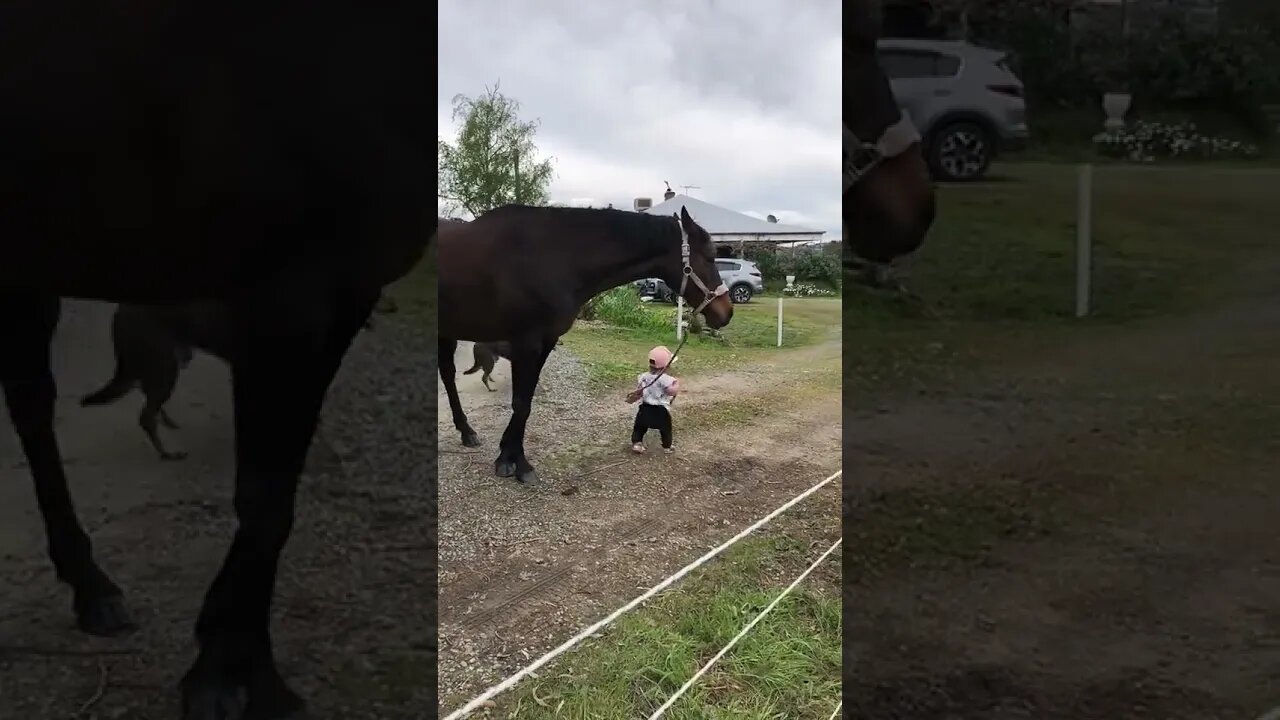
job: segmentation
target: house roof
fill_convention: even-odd
[[[684,195],[678,194],[670,199],[651,207],[646,213],[656,215],[675,215],[684,207],[698,224],[717,240],[757,240],[779,242],[789,242],[820,239],[825,231],[765,221]]]

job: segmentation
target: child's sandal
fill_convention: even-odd
[[[636,443],[631,446],[632,453],[641,454],[645,452],[645,446],[641,443]]]

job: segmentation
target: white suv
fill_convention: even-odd
[[[959,41],[895,38],[882,38],[878,44],[878,55],[899,104],[915,124],[923,140],[923,149],[932,174],[936,179],[953,181],[976,180],[985,175],[993,158],[1000,152],[1020,149],[1026,145],[1029,135],[1022,82],[1009,67],[1007,53]]]
[[[755,294],[764,292],[764,286],[762,276],[755,262],[733,258],[718,258],[715,263],[723,282],[728,289],[731,301],[736,304],[741,304],[749,302]]]

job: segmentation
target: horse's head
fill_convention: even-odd
[[[877,56],[876,43],[879,32],[879,3],[874,0],[855,0],[845,11],[844,136],[844,189],[843,210],[846,238],[856,256],[882,263],[917,250],[933,221],[935,209],[934,192],[921,151],[919,135],[907,115],[902,114]]]
[[[722,328],[730,322],[733,314],[733,306],[715,263],[714,245],[709,234],[693,220],[685,207],[674,217],[680,229],[681,242],[679,255],[675,258],[678,264],[670,265],[663,279],[673,288],[677,287],[686,302],[704,315],[707,325],[714,329]]]

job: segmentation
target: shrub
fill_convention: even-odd
[[[838,287],[841,279],[841,265],[839,260],[828,253],[820,251],[808,251],[798,257],[795,262],[794,273],[799,279],[824,282],[834,287]]]
[[[764,280],[776,280],[783,279],[785,275],[790,274],[791,266],[788,258],[781,254],[771,250],[753,252],[746,252],[746,258],[756,263]]]
[[[657,331],[659,332],[674,328],[675,318],[675,310],[664,311],[651,309],[646,303],[642,302],[634,287],[628,284],[608,290],[592,299],[595,317],[600,320],[619,327]]]
[[[1104,91],[1129,91],[1144,111],[1176,104],[1191,105],[1225,111],[1260,137],[1266,131],[1259,105],[1280,95],[1280,16],[1271,15],[1252,22],[1224,20],[1221,28],[1203,25],[1178,2],[1163,7],[1141,3],[1130,3],[1127,34],[1122,32],[1117,6],[1089,6],[1077,15],[1064,0],[936,0],[936,4],[955,12],[966,8],[970,41],[1009,50],[1033,107],[1040,108],[1033,116],[1066,108],[1096,107]]]

